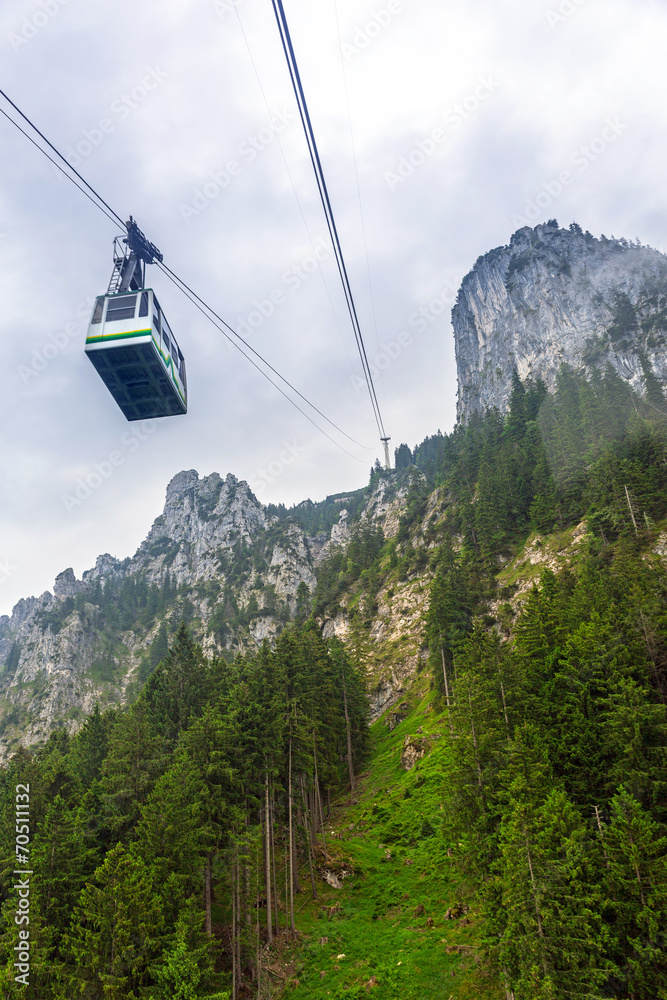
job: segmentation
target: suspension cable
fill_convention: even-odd
[[[351,287],[328,190],[294,51],[282,0],[271,0],[296,100],[317,185],[332,243],[339,273],[357,345],[373,411],[380,435],[380,439],[384,442],[388,440],[382,418]]]
[[[282,375],[239,334],[213,309],[164,263],[158,261],[157,265],[167,276],[197,307],[220,331],[265,377],[302,413],[304,412],[273,381],[238,345],[229,334],[233,336],[264,364],[272,372],[321,417],[350,441],[360,447],[364,447],[327,417]]]
[[[270,383],[285,398],[318,430],[348,456],[360,462],[364,461],[354,456],[322,428],[252,359],[230,336],[222,326],[226,327],[245,344],[246,342],[221,319],[183,282],[168,268],[163,263],[157,262],[159,269],[163,271],[167,277],[192,303],[226,338]],[[334,424],[295,389],[298,395],[321,416],[334,427],[347,437],[350,437]],[[250,351],[255,354],[288,385],[291,385],[248,345]],[[355,444],[354,439],[350,438]]]
[[[0,93],[5,99],[43,140],[67,166],[83,183],[94,195],[98,200],[115,218],[123,228],[126,228],[123,220],[92,187],[37,127],[18,107],[1,88]]]
[[[232,338],[225,330],[223,326],[304,402],[336,430],[359,447],[364,447],[330,419],[271,365],[268,361],[253,348],[200,297],[189,286],[164,264],[157,262],[159,267],[199,310],[282,395],[326,437],[349,456],[357,459],[325,431],[282,389],[273,380]],[[8,114],[0,107],[0,112],[12,124],[69,180],[111,221],[119,224],[127,233],[127,225],[118,214],[69,162],[32,121],[8,96],[1,88],[0,94],[67,167],[67,171]],[[82,187],[68,171],[76,175],[85,187]]]

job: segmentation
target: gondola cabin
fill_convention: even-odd
[[[187,413],[187,389],[185,361],[152,289],[141,289],[99,296],[96,300],[87,333],[85,351],[125,416],[130,421],[182,414]]]

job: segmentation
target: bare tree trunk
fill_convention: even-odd
[[[324,816],[318,775],[316,751],[315,737],[315,733],[313,730],[313,754],[315,778],[315,788],[314,792],[316,796],[318,811],[318,819],[322,834],[324,850],[326,859],[327,855],[327,851],[325,829]]]
[[[295,894],[299,894],[302,890],[300,884],[298,857],[299,857],[299,846],[298,844],[299,834],[304,824],[302,804],[297,803],[296,797],[298,788],[301,783],[301,775],[296,783],[296,789],[293,785],[294,795],[294,807],[296,811],[296,816],[293,825],[294,876],[293,881]]]
[[[318,828],[318,818],[316,808],[315,788],[312,785],[308,792],[308,808],[311,826],[311,843],[316,843]]]
[[[278,897],[275,846],[274,802],[274,794],[272,789],[271,795],[270,814],[269,818],[270,840],[274,893],[274,924],[277,935],[279,932],[278,909]]]
[[[634,529],[636,535],[640,534],[639,533],[635,515],[635,505],[631,499],[629,491],[627,485],[624,486],[627,504]]]
[[[344,711],[346,726],[348,767],[351,789],[353,792],[356,788],[356,783],[354,771],[352,752],[351,730],[348,709],[344,668],[341,666],[343,686],[344,704]]]
[[[289,845],[289,924],[291,934],[295,934],[294,909],[294,857],[293,834],[293,825],[292,782],[292,742],[290,733],[289,752],[288,779]]]
[[[607,854],[604,838],[603,828],[601,822],[599,808],[596,804],[594,808],[601,843],[606,866],[608,868],[610,867],[610,863]]]
[[[510,727],[508,715],[504,685],[499,661],[497,658],[497,666],[502,700],[505,723],[509,739],[510,733]]]
[[[639,615],[641,622],[647,648],[652,666],[652,672],[655,680],[659,698],[662,703],[666,701],[663,679],[658,669],[656,658],[655,636],[651,635],[647,627],[646,621],[643,610],[639,608]]]
[[[289,937],[290,927],[290,909],[289,905],[291,881],[289,874],[288,855],[288,828],[284,828],[285,876],[285,920],[286,936]]]
[[[240,923],[244,922],[249,930],[252,926],[252,915],[248,904],[252,896],[251,889],[251,877],[249,861],[249,845],[247,837],[248,819],[248,807],[246,801],[245,817],[244,822],[246,830],[246,839],[244,839],[244,852],[243,879],[241,884],[243,885],[243,892],[239,891],[239,904],[241,917]]]
[[[509,976],[507,970],[503,968],[503,972],[504,986],[506,994],[506,1000],[515,1000],[515,996],[513,992],[509,989]]]
[[[444,649],[442,642],[442,636],[441,639],[441,652],[443,673],[445,688],[447,708],[451,710],[450,700],[450,696]],[[450,710],[448,713],[448,717],[451,735],[454,736],[454,732],[453,721]]]
[[[314,875],[313,860],[313,842],[312,829],[309,815],[309,811],[306,804],[306,828],[308,836],[308,856],[313,899],[318,899]],[[302,776],[302,793],[304,798],[304,802],[306,802],[305,780]]]
[[[523,830],[530,876],[535,911],[537,922],[538,934],[541,940],[544,941],[544,933],[535,877],[533,867],[529,841],[524,822]],[[542,965],[545,976],[549,974],[545,956],[543,954],[542,959]]]
[[[271,880],[270,841],[270,820],[269,797],[268,770],[265,774],[265,821],[264,825],[265,833],[265,840],[264,849],[266,895],[267,907],[267,940],[269,947],[273,942],[272,917]]]
[[[211,889],[212,887],[211,856],[208,852],[205,859],[205,931],[208,936],[212,936],[212,894]]]
[[[236,898],[236,884],[235,880],[236,872],[236,866],[233,862],[231,871],[232,877],[232,957],[233,971],[232,994],[232,1000],[236,1000],[237,996],[237,954],[236,941],[237,921]]]

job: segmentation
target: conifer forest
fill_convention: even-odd
[[[211,645],[172,578],[134,594],[97,587],[62,611],[74,614],[77,602],[130,630],[137,621],[161,623],[143,666],[142,683],[128,705],[97,706],[76,731],[60,725],[42,745],[18,746],[0,770],[0,995],[7,1000],[239,1000],[247,998],[430,1000],[665,1000],[667,984],[667,399],[647,367],[641,394],[608,367],[588,378],[563,365],[554,390],[514,375],[508,413],[473,414],[454,430],[396,450],[395,470],[373,468],[367,488],[346,497],[351,535],[327,551],[312,594],[305,586],[275,641],[239,648]],[[412,580],[424,593],[418,665],[399,697],[371,726],[377,646],[372,629],[380,596]],[[311,533],[330,530],[340,506],[332,501],[271,510],[282,526],[298,523]],[[30,869],[30,986],[15,982],[21,944],[16,871]],[[399,505],[399,529],[388,538],[366,504],[380,483]],[[30,854],[16,856],[17,786],[29,787]],[[322,626],[344,613],[350,625],[343,639]]]

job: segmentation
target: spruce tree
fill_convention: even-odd
[[[614,917],[613,929],[618,949],[615,958],[629,994],[635,1000],[652,1000],[667,997],[667,954],[665,950],[665,929],[667,925],[667,840],[656,823],[631,794],[622,787],[612,800],[610,822],[601,834],[606,862],[603,875],[605,887]]]

